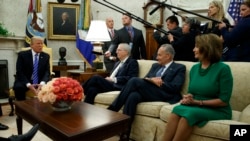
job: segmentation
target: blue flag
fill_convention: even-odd
[[[231,18],[233,19],[234,23],[234,24],[238,22],[240,19],[240,6],[243,1],[244,0],[230,0],[230,3],[227,11]]]
[[[83,58],[86,63],[92,66],[93,64],[93,60],[95,59],[95,55],[92,53],[93,49],[93,44],[92,46],[91,42],[86,41],[79,37],[81,36],[79,35],[81,30],[86,29],[90,26],[89,25],[85,25],[83,24],[87,22],[83,20],[88,20],[87,16],[84,15],[89,15],[89,10],[87,10],[90,6],[90,0],[81,0],[80,11],[78,25],[78,31],[76,37],[76,46]]]
[[[30,47],[31,38],[34,36],[39,36],[44,38],[44,43],[46,47],[46,36],[44,26],[44,21],[42,16],[41,5],[41,0],[30,0],[28,11],[27,21],[26,28],[25,45],[25,47]]]

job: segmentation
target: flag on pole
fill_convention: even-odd
[[[25,47],[29,47],[30,46],[31,38],[34,36],[39,36],[44,38],[44,45],[46,48],[46,38],[44,26],[44,21],[42,15],[41,0],[30,0],[29,6],[28,8],[28,12],[26,28],[25,45]]]
[[[89,42],[84,40],[86,36],[84,37],[85,36],[81,33],[86,33],[86,31],[83,31],[88,29],[90,25],[90,5],[90,1],[92,0],[81,0],[80,9],[79,19],[78,24],[78,31],[76,37],[76,46],[79,52],[83,59],[86,63],[87,65],[92,66],[93,64],[93,60],[95,59],[95,55],[92,53],[93,49],[93,45]]]
[[[240,19],[240,6],[243,1],[244,0],[230,0],[229,6],[227,11],[230,17],[229,19],[231,24],[235,25]]]

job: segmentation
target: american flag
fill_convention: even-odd
[[[231,0],[228,8],[228,12],[227,10],[228,13],[234,21],[234,23],[237,23],[239,21],[240,17],[240,6],[243,1],[244,0]]]

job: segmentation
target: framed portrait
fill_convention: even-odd
[[[63,40],[76,40],[77,24],[79,16],[80,6],[79,4],[65,4],[67,3],[62,4],[50,2],[48,4],[48,28],[48,39]]]

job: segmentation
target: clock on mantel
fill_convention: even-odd
[[[150,12],[158,6],[160,4],[154,3],[156,2],[149,1],[149,2],[145,4],[143,8],[144,12],[144,20],[154,25],[158,28],[162,28],[163,24],[163,14],[164,8],[163,6],[159,8],[153,13],[150,16]],[[146,25],[145,24],[146,32],[146,47],[147,59],[153,59],[153,57],[155,54],[159,45],[158,44],[153,37],[154,28],[150,26]]]

